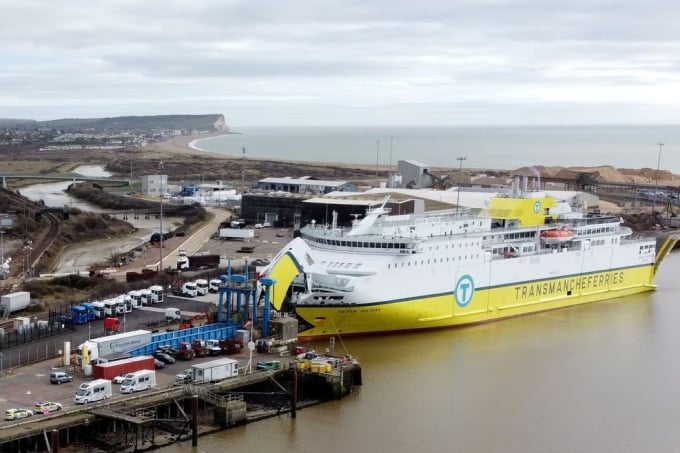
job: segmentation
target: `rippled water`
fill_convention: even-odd
[[[362,361],[364,386],[341,402],[332,402],[299,411],[295,421],[288,414],[198,439],[199,447],[193,450],[188,442],[161,449],[162,453],[233,451],[293,451],[297,453],[342,452],[506,452],[529,453],[564,452],[670,452],[679,450],[680,388],[678,384],[680,332],[679,278],[680,254],[673,253],[664,264],[656,278],[659,288],[656,292],[469,327],[416,334],[345,340],[344,347]]]

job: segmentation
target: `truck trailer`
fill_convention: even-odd
[[[113,380],[113,378],[122,374],[131,373],[142,370],[151,370],[155,369],[155,359],[151,356],[141,356],[139,357],[132,357],[96,365],[93,368],[93,374],[95,378]]]
[[[214,254],[204,254],[206,255],[179,256],[177,260],[177,270],[183,271],[215,268],[219,267],[220,261],[220,255]]]
[[[133,331],[89,340],[81,344],[76,351],[76,360],[78,364],[84,366],[96,359],[105,359],[109,360],[124,355],[132,350],[150,343],[151,341],[151,332],[147,330],[137,330]],[[85,355],[86,360],[82,360]]]
[[[254,239],[255,235],[255,229],[237,228],[220,228],[219,231],[218,236],[220,239],[231,240],[243,240]]]
[[[233,359],[224,358],[198,364],[192,366],[192,381],[195,383],[211,383],[218,382],[225,379],[238,376],[238,361]]]
[[[7,294],[1,296],[0,301],[0,310],[1,310],[7,313],[12,313],[17,311],[22,310],[28,307],[30,303],[30,292],[24,291],[20,292],[16,292]]]

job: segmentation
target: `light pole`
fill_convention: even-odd
[[[378,174],[379,160],[380,140],[377,140],[376,143],[376,169],[375,171],[376,183],[377,185]]]
[[[159,271],[163,271],[163,225],[162,221],[163,211],[163,176],[162,172],[163,168],[163,161],[160,161],[159,165],[160,187],[160,217],[159,215],[160,221],[160,252]]]
[[[462,167],[463,163],[467,158],[466,156],[462,156],[455,159],[459,161],[459,174],[460,172],[459,179],[457,194],[456,210],[456,214],[458,213],[460,196],[460,181],[462,181]]]
[[[658,182],[659,178],[660,162],[662,150],[664,143],[658,143],[659,149],[657,165],[657,168],[655,178],[655,183],[653,199],[653,212],[655,212],[656,208],[656,199],[658,195]]]

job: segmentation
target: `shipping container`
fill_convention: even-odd
[[[155,370],[155,359],[151,356],[140,356],[117,360],[102,364],[95,365],[93,368],[93,374],[96,379],[106,379],[111,380],[115,377],[122,374],[131,373],[142,370]]]
[[[22,291],[23,292],[18,292],[6,294],[1,296],[0,301],[0,309],[6,312],[12,313],[26,308],[30,305],[30,292]]]

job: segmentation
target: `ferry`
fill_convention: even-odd
[[[299,338],[311,340],[332,336],[345,336],[414,331],[478,323],[631,295],[655,289],[653,279],[659,265],[676,243],[673,239],[666,239],[657,247],[656,238],[636,238],[620,217],[574,209],[567,202],[539,191],[524,191],[514,188],[507,194],[493,196],[479,212],[460,209],[391,216],[384,200],[346,228],[338,226],[335,212],[330,225],[309,224],[275,256],[262,275],[271,280],[270,301],[274,309],[295,314],[301,323]]]

